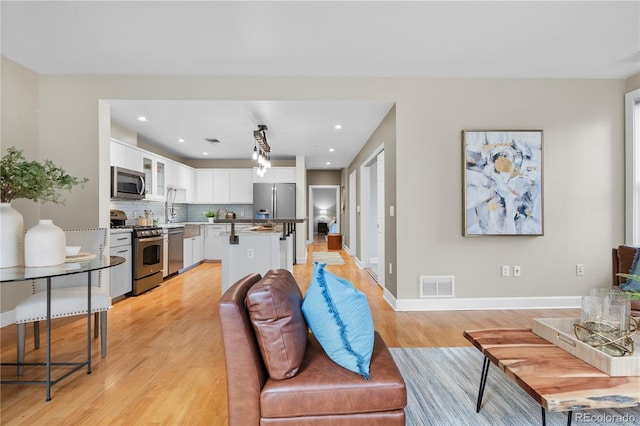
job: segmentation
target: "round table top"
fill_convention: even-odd
[[[126,259],[119,256],[104,256],[100,257],[96,256],[92,258],[85,256],[84,258],[72,259],[68,259],[64,263],[57,265],[41,267],[31,267],[19,266],[8,268],[0,268],[0,282],[5,282],[20,281],[53,277],[58,276],[70,275],[108,268],[124,263]]]

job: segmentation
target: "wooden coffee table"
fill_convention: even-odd
[[[549,342],[535,334],[529,329],[496,329],[465,331],[463,336],[485,355],[481,376],[476,412],[480,411],[482,399],[487,379],[490,362],[496,365],[513,381],[541,405],[542,417],[542,425],[546,423],[545,410],[556,412],[568,412],[568,425],[571,425],[573,410],[640,407],[640,376],[612,377]]]

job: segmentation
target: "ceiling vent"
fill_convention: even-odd
[[[205,138],[206,141],[212,144],[217,144],[222,142],[216,138]]]
[[[454,297],[454,276],[420,276],[420,298]]]

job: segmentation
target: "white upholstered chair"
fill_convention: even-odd
[[[51,319],[57,318],[87,314],[87,273],[82,273],[51,278]],[[17,338],[18,364],[24,363],[26,329],[27,322],[34,322],[34,347],[39,349],[39,321],[46,320],[46,280],[34,280],[33,285],[33,294],[19,303],[15,309],[15,321],[18,327]],[[101,345],[101,356],[106,357],[107,333],[107,312],[111,305],[111,299],[102,279],[102,270],[92,271],[91,311],[94,315],[94,337],[98,337],[98,327],[100,327]],[[81,246],[81,252],[95,253],[98,257],[104,255],[107,242],[107,228],[95,228],[93,229],[81,229],[65,230],[66,242],[67,246]],[[18,366],[18,374],[22,375],[22,367]]]

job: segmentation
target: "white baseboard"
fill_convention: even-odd
[[[421,299],[397,299],[385,289],[382,296],[395,311],[439,311],[462,310],[502,310],[535,309],[581,308],[581,296],[541,297],[468,298],[443,298]]]

